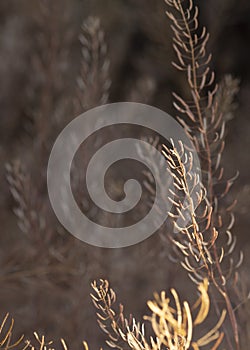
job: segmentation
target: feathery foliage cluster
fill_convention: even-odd
[[[176,259],[196,286],[198,298],[192,307],[188,301],[181,302],[178,294],[175,289],[171,289],[171,296],[167,297],[165,292],[155,295],[154,300],[147,303],[152,315],[143,318],[151,323],[153,334],[148,336],[145,326],[131,315],[127,318],[124,313],[124,308],[121,303],[116,310],[116,293],[111,289],[107,280],[91,283],[94,293],[90,295],[97,310],[98,324],[107,337],[106,343],[109,347],[124,350],[130,349],[137,350],[198,350],[202,348],[213,350],[225,348],[229,350],[240,350],[239,328],[233,305],[241,301],[235,300],[232,291],[236,288],[239,277],[238,269],[243,261],[242,252],[236,261],[233,256],[236,240],[231,231],[234,223],[233,209],[235,201],[229,203],[228,193],[236,177],[226,180],[221,160],[225,144],[225,125],[232,117],[234,110],[234,99],[239,89],[239,81],[227,75],[218,85],[215,81],[215,73],[210,69],[211,55],[206,52],[209,35],[205,27],[200,29],[198,17],[199,10],[192,0],[165,0],[168,7],[167,15],[172,22],[173,38],[173,47],[177,57],[177,62],[173,62],[173,66],[185,75],[187,89],[184,97],[173,93],[177,118],[191,139],[199,156],[202,173],[200,179],[194,168],[192,155],[181,142],[177,145],[161,147],[167,163],[176,191],[166,194],[173,205],[170,215],[174,228],[172,234],[164,232],[170,240]],[[37,240],[30,243],[31,248],[38,244],[42,244],[40,259],[44,259],[49,253],[46,274],[59,277],[67,272],[60,268],[61,263],[67,261],[69,276],[74,274],[76,262],[67,256],[67,250],[72,249],[73,243],[65,244],[64,236],[55,243],[60,254],[50,249],[50,244],[58,228],[48,222],[49,217],[42,203],[37,203],[29,194],[32,187],[30,178],[26,176],[19,163],[7,164],[7,177],[16,206],[15,210],[21,230],[31,239],[31,232],[38,231]],[[80,39],[82,46],[82,60],[81,73],[78,79],[77,98],[74,102],[73,111],[79,113],[108,101],[110,85],[107,49],[99,19],[90,17],[84,24]],[[36,345],[22,337],[12,344],[12,337],[14,321],[8,322],[7,314],[0,328],[0,349],[16,349],[53,350],[53,343],[45,341],[44,337],[34,333]],[[50,137],[49,130],[45,130],[36,146],[42,150],[41,162],[48,150],[43,148],[43,140]],[[152,197],[154,196],[153,178],[147,172],[145,185]],[[140,85],[145,95],[150,95],[154,89],[154,84],[147,80],[147,94],[142,81]],[[38,271],[28,271],[29,260],[25,260],[23,268],[24,272],[35,276]],[[52,103],[44,105],[42,98],[41,105],[42,113],[48,114]],[[207,322],[212,312],[217,316],[211,328]],[[147,154],[147,150],[143,150],[143,155],[150,158],[154,166],[154,154]],[[150,141],[155,147],[160,147],[158,138]],[[68,350],[65,340],[61,339],[62,350]],[[79,185],[77,179],[73,177],[73,188]],[[165,197],[166,183],[160,184]],[[87,342],[83,342],[83,349],[88,350]],[[53,55],[60,55],[54,47]]]

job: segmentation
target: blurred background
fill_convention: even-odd
[[[154,291],[176,287],[186,298],[187,280],[181,269],[170,261],[168,244],[156,234],[147,240],[135,246],[114,250],[95,248],[77,240],[66,232],[57,221],[49,203],[46,185],[46,169],[49,153],[58,134],[69,121],[79,114],[102,103],[124,101],[144,102],[160,108],[175,117],[175,112],[172,105],[172,91],[185,92],[184,76],[176,71],[171,64],[174,57],[170,24],[165,14],[166,6],[163,1],[149,0],[0,0],[0,182],[1,186],[0,201],[1,234],[0,239],[0,314],[2,318],[7,311],[16,319],[16,335],[23,333],[29,338],[35,330],[51,339],[57,340],[63,337],[74,348],[79,348],[82,339],[86,339],[93,349],[102,346],[103,336],[97,325],[94,308],[89,297],[91,280],[107,277],[118,295],[118,299],[125,305],[125,313],[133,313],[139,320],[147,312],[146,301],[152,297]],[[212,63],[218,82],[227,73],[240,80],[240,91],[235,102],[235,116],[228,124],[223,162],[228,177],[233,177],[237,169],[241,174],[229,195],[239,200],[235,208],[236,220],[234,232],[238,239],[238,247],[245,252],[245,272],[249,267],[250,186],[249,175],[250,124],[248,113],[250,105],[250,4],[248,0],[199,0],[200,22],[207,27],[211,35],[208,45],[213,55]],[[97,137],[86,144],[80,155],[84,163],[105,140]],[[81,202],[83,191],[77,174],[72,180],[83,209],[94,217],[96,213],[88,202]],[[110,129],[106,135],[114,137],[114,130]]]

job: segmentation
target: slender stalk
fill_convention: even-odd
[[[186,33],[185,37],[188,38],[190,58],[191,78],[189,78],[189,83],[196,112],[195,122],[199,122],[196,128],[198,130],[204,141],[203,151],[205,152],[205,161],[206,169],[204,169],[209,175],[206,181],[207,199],[212,207],[215,199],[213,185],[213,177],[212,158],[207,129],[204,124],[203,114],[201,104],[201,98],[200,91],[202,90],[201,85],[198,80],[198,66],[195,51],[197,43],[194,42],[193,36],[190,25],[190,18],[187,17],[181,0],[175,0],[172,4],[181,15],[183,27]],[[215,241],[212,247],[213,257],[215,262],[215,266],[221,282],[220,285],[216,280],[213,272],[206,263],[206,259],[202,256],[207,273],[210,279],[225,301],[233,332],[236,348],[236,350],[239,350],[239,337],[237,323],[231,302],[229,298],[227,289],[224,283],[224,278],[219,259]],[[210,230],[214,230],[214,216],[212,215],[211,219]],[[228,344],[232,350],[233,349],[229,338],[227,337]],[[178,24],[173,16],[172,18],[178,29]],[[193,4],[190,0],[190,9],[193,9]],[[177,57],[181,57],[181,61],[184,61],[180,53]],[[205,50],[206,41],[204,47]],[[212,93],[213,96],[215,90]]]

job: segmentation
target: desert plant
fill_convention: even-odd
[[[229,292],[230,279],[235,268],[239,267],[242,261],[242,255],[238,263],[230,262],[229,272],[223,270],[222,263],[225,258],[232,253],[235,245],[231,232],[234,220],[232,210],[233,206],[232,202],[224,211],[222,204],[223,200],[233,183],[234,179],[223,180],[223,169],[221,165],[221,156],[225,142],[225,126],[234,95],[238,90],[238,82],[227,77],[219,87],[215,82],[215,74],[210,68],[211,54],[207,54],[206,46],[210,36],[204,26],[199,35],[198,33],[199,23],[198,19],[199,9],[194,5],[192,0],[187,1],[175,0],[165,0],[171,11],[166,13],[172,22],[172,28],[174,32],[173,46],[179,62],[173,64],[178,70],[186,72],[187,83],[190,100],[186,100],[174,93],[175,100],[174,105],[176,109],[182,116],[178,118],[193,142],[200,158],[202,170],[202,193],[198,193],[198,210],[194,205],[190,191],[194,191],[198,181],[194,175],[190,189],[186,182],[187,176],[192,177],[191,173],[185,171],[178,150],[170,151],[171,155],[167,155],[168,163],[178,174],[174,174],[175,187],[189,199],[184,203],[184,209],[189,217],[190,226],[181,226],[178,222],[177,229],[180,233],[179,237],[182,242],[180,248],[186,262],[182,264],[187,270],[195,281],[204,278],[203,269],[207,278],[224,299],[233,332],[234,346],[226,330],[226,335],[228,347],[239,349],[239,337],[238,326]],[[176,224],[183,205],[182,200],[174,199],[174,206],[178,214],[174,216]],[[225,233],[228,237],[228,244],[219,245],[219,239]],[[219,313],[219,307],[214,297],[215,310]],[[192,170],[192,161],[188,166]],[[229,214],[230,220],[226,219]]]
[[[216,290],[223,298],[233,332],[233,336],[236,349],[239,349],[239,336],[238,325],[233,306],[237,301],[231,299],[237,278],[237,271],[243,260],[242,251],[237,262],[232,257],[237,239],[230,233],[234,223],[234,216],[232,211],[236,201],[229,202],[226,197],[237,175],[233,179],[225,180],[221,159],[225,144],[225,125],[232,117],[235,108],[234,99],[239,89],[239,81],[228,75],[219,84],[215,84],[215,73],[211,70],[209,64],[213,55],[207,53],[206,48],[209,36],[205,27],[200,30],[198,18],[199,10],[191,1],[165,0],[170,10],[166,12],[172,23],[171,27],[174,32],[173,47],[178,59],[178,63],[173,62],[173,66],[180,71],[186,73],[186,86],[185,99],[173,92],[175,100],[174,107],[178,113],[177,118],[186,131],[193,143],[200,159],[202,174],[201,179],[193,168],[192,154],[186,150],[183,144],[162,147],[174,182],[175,192],[170,191],[168,200],[173,204],[173,210],[169,215],[173,220],[175,231],[170,237],[174,246],[178,248],[177,259],[186,270],[194,283],[198,284],[207,277],[212,285],[211,293],[215,310],[219,316],[221,310],[216,295]],[[149,190],[150,196],[154,197],[153,179],[147,175],[145,187]],[[226,325],[224,325],[227,342],[230,349],[234,349]]]
[[[206,279],[198,285],[199,297],[193,307],[190,307],[188,302],[184,301],[182,306],[179,297],[175,290],[171,288],[171,293],[175,303],[175,307],[171,305],[171,298],[167,298],[164,291],[159,295],[155,294],[155,301],[148,301],[148,306],[152,313],[152,316],[145,316],[144,320],[150,320],[155,336],[148,339],[145,333],[144,325],[139,323],[131,316],[129,320],[126,319],[123,312],[123,306],[120,304],[118,313],[115,310],[116,294],[109,286],[108,281],[102,279],[98,285],[95,281],[92,286],[96,294],[92,295],[92,300],[97,310],[98,322],[102,330],[106,333],[108,338],[107,343],[110,347],[119,349],[130,348],[137,350],[159,350],[165,347],[170,350],[180,350],[191,349],[198,350],[202,347],[211,343],[212,349],[216,350],[221,343],[224,335],[219,330],[225,318],[226,310],[223,311],[217,324],[203,336],[196,340],[194,338],[193,332],[196,327],[205,321],[210,309],[210,302],[208,290],[208,280]]]
[[[1,323],[0,328],[0,348],[2,349],[9,350],[7,349],[17,348],[19,344],[23,341],[23,336],[13,343],[12,342],[12,336],[14,324],[14,320],[12,318],[9,324],[8,323],[9,314],[6,314],[6,315]]]
[[[187,300],[182,303],[175,289],[171,289],[172,299],[166,297],[165,292],[155,296],[155,300],[147,303],[153,315],[145,318],[151,322],[154,336],[147,338],[144,325],[137,321],[131,316],[125,317],[122,304],[115,312],[116,293],[109,287],[109,282],[105,280],[92,284],[95,294],[91,295],[93,303],[98,310],[97,316],[100,327],[108,335],[107,344],[112,348],[142,350],[186,350],[191,349],[195,350],[208,346],[214,350],[225,344],[229,350],[239,350],[240,344],[238,324],[233,304],[238,302],[232,298],[232,291],[236,286],[235,272],[242,263],[243,254],[236,263],[231,257],[237,242],[231,232],[235,220],[232,211],[235,201],[229,203],[225,199],[235,179],[224,180],[224,171],[221,165],[221,158],[225,143],[225,124],[231,119],[234,109],[234,98],[239,88],[239,81],[227,75],[219,84],[215,84],[215,73],[210,70],[211,55],[207,54],[206,48],[209,37],[206,28],[199,28],[198,15],[199,11],[192,0],[165,0],[170,9],[167,14],[172,22],[172,28],[174,32],[173,47],[179,62],[173,64],[176,69],[185,73],[186,83],[186,91],[183,98],[174,93],[174,106],[178,114],[177,118],[191,139],[200,158],[202,174],[201,180],[193,167],[192,155],[181,142],[177,145],[163,146],[163,153],[169,166],[176,191],[169,193],[169,199],[173,204],[173,210],[170,214],[176,231],[168,236],[177,254],[178,261],[198,287],[199,298],[192,308]],[[34,270],[29,268],[29,264],[39,251],[38,265],[45,258],[45,276],[56,276],[52,283],[58,282],[58,276],[64,276],[63,287],[67,276],[72,277],[76,271],[82,276],[82,270],[76,268],[78,255],[73,256],[68,253],[75,246],[61,234],[57,241],[58,226],[48,220],[46,204],[42,195],[33,189],[30,176],[26,174],[18,161],[7,165],[7,176],[12,195],[17,205],[15,209],[21,230],[31,239],[29,254],[18,267],[19,271],[12,275],[12,279],[23,277],[33,279],[42,274],[33,263]],[[110,84],[106,46],[99,19],[91,17],[84,22],[80,39],[82,46],[82,63],[80,75],[77,80],[78,86],[73,108],[75,113],[80,113],[90,108],[108,101]],[[39,137],[34,144],[42,164],[48,153],[52,129],[43,126],[49,114],[61,117],[56,93],[51,81],[57,71],[56,61],[61,52],[54,39],[48,35],[44,41],[51,45],[52,55],[45,56],[45,62],[40,59],[36,60],[46,82],[40,92],[39,106],[40,112],[35,123]],[[11,346],[13,321],[0,343],[3,349],[8,349],[23,345],[23,349],[52,349],[54,343],[45,341],[45,337],[34,333],[36,345],[27,339],[23,344],[23,337]],[[136,90],[131,92],[130,97],[134,100],[150,100],[155,88],[155,82],[147,77],[137,82]],[[215,311],[217,317],[214,325],[208,332],[206,324],[208,311]],[[14,258],[11,266],[1,271],[1,279],[6,282],[10,276],[9,271],[16,268],[17,262]],[[146,173],[146,186],[153,198],[152,176]],[[79,189],[78,179],[72,175],[73,188]],[[158,148],[159,139],[151,140],[149,142]],[[167,181],[161,185],[163,197],[165,194]],[[144,150],[155,166],[153,153],[149,154]],[[60,341],[64,350],[68,349],[65,340]],[[198,327],[202,328],[201,335],[194,334]],[[7,321],[7,315],[0,329],[1,333]],[[83,342],[84,349],[88,350],[88,344]],[[44,186],[44,170],[41,182]],[[45,15],[50,13],[47,8]],[[64,263],[63,269],[59,268]]]

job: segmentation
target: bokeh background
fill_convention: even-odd
[[[131,311],[139,320],[147,311],[146,302],[154,292],[175,287],[187,298],[188,281],[180,268],[169,260],[169,246],[157,234],[144,242],[130,248],[111,250],[92,247],[75,239],[65,232],[56,219],[49,204],[46,186],[46,168],[49,152],[58,133],[68,122],[81,112],[101,102],[131,101],[144,102],[160,108],[174,116],[175,112],[172,106],[172,91],[185,92],[184,76],[176,71],[171,64],[174,57],[170,24],[165,14],[166,6],[161,0],[0,0],[0,185],[0,220],[1,224],[0,247],[0,314],[2,318],[7,311],[16,319],[16,335],[23,333],[29,338],[35,330],[51,339],[57,340],[63,337],[74,348],[79,348],[82,339],[86,339],[93,349],[102,346],[103,336],[96,323],[95,311],[89,296],[91,280],[107,277],[116,291],[119,299],[125,306],[128,315]],[[200,22],[207,27],[211,35],[208,45],[213,55],[212,63],[218,82],[227,73],[240,80],[240,91],[235,102],[235,116],[228,124],[223,163],[229,178],[239,169],[240,175],[230,195],[239,201],[235,207],[236,221],[234,232],[238,239],[238,249],[243,249],[245,256],[244,270],[248,272],[249,264],[250,188],[249,175],[250,123],[249,119],[250,95],[250,20],[250,4],[248,0],[196,0],[200,8]],[[82,27],[86,22],[90,31],[100,27],[96,19],[88,20],[89,16],[98,17],[105,37],[99,36],[103,63],[110,61],[101,72],[93,72],[93,82],[88,82],[86,90],[82,84],[82,76],[86,77],[91,65],[86,64],[87,53],[82,51],[81,35],[89,36]],[[89,142],[82,154],[85,161],[104,140],[98,141],[98,136],[96,142]],[[86,211],[92,210],[87,204],[82,203]],[[76,186],[76,192],[81,198],[81,190]],[[114,136],[114,131],[110,130],[109,134]]]

